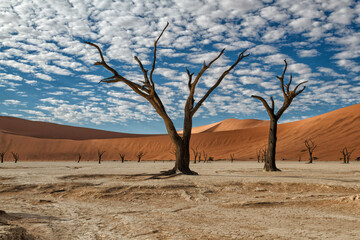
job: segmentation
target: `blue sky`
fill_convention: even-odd
[[[110,77],[112,73],[92,64],[100,59],[95,49],[82,42],[91,41],[101,46],[108,63],[124,76],[135,82],[142,80],[142,74],[134,58],[135,54],[141,60],[147,69],[151,69],[153,43],[168,21],[169,26],[158,44],[157,66],[154,77],[158,92],[177,128],[181,130],[184,103],[188,94],[186,68],[197,74],[204,60],[208,62],[225,47],[225,54],[208,71],[199,84],[195,100],[199,100],[207,89],[221,74],[224,69],[235,61],[238,53],[247,48],[251,55],[243,60],[226,78],[202,106],[194,117],[194,126],[200,126],[229,118],[246,119],[252,118],[268,120],[267,112],[259,101],[250,97],[253,93],[268,99],[273,95],[278,108],[282,102],[282,96],[276,76],[282,74],[284,58],[289,62],[287,77],[292,73],[294,84],[307,81],[307,89],[296,98],[280,121],[287,122],[307,118],[358,103],[360,99],[360,31],[360,2],[348,0],[278,0],[212,0],[150,1],[136,0],[132,1],[90,0],[47,1],[37,0],[2,0],[0,4],[0,115],[122,132],[141,133],[165,133],[165,128],[161,119],[147,102],[121,83],[111,84],[98,84],[99,80]]]

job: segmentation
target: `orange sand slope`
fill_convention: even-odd
[[[20,160],[76,160],[78,152],[82,154],[84,160],[97,160],[97,150],[105,150],[103,160],[119,160],[119,152],[126,153],[126,160],[135,160],[135,154],[139,151],[145,151],[144,160],[164,160],[175,159],[172,153],[173,147],[168,135],[139,135],[108,132],[97,130],[64,126],[54,124],[30,121],[7,117],[0,117],[0,150],[4,149],[8,151],[5,159],[10,160],[9,152],[14,151],[20,153]],[[360,103],[312,118],[278,125],[278,138],[277,159],[297,160],[300,156],[303,161],[308,159],[304,144],[305,138],[312,138],[318,146],[313,155],[322,160],[339,160],[341,156],[340,150],[346,146],[350,150],[355,149],[352,155],[352,159],[360,157]],[[216,159],[228,159],[230,154],[234,154],[235,158],[242,160],[256,159],[256,150],[267,144],[268,130],[268,121],[228,119],[217,123],[194,128],[191,145],[201,151],[205,151]]]

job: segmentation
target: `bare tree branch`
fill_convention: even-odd
[[[251,54],[248,54],[244,55],[244,54],[247,50],[246,48],[244,51],[239,54],[238,58],[233,65],[232,65],[225,71],[222,74],[216,82],[206,93],[199,101],[193,109],[192,111],[192,115],[194,115],[201,105],[207,98],[212,92],[215,88],[216,89],[225,77],[225,76],[229,74],[232,69],[244,58],[250,55]],[[223,53],[225,49],[223,49],[219,55],[219,56],[209,63],[208,67],[210,67],[212,63],[216,61]],[[194,81],[194,85],[196,85],[195,83]]]
[[[255,98],[261,101],[266,109],[270,117],[275,117],[274,113],[274,109],[269,106],[266,100],[259,96],[253,95],[251,95],[251,97]]]
[[[159,40],[168,26],[169,24],[169,23],[168,21],[166,25],[157,39],[154,43],[154,54],[152,68],[150,72],[150,82],[154,89],[155,89],[155,88],[152,76],[155,69],[156,57],[157,48],[157,44]]]

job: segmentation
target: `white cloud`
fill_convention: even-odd
[[[315,49],[311,49],[309,50],[300,50],[298,51],[298,55],[301,57],[313,57],[319,55],[319,52]]]

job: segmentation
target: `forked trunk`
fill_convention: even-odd
[[[276,118],[272,118],[270,121],[270,128],[269,133],[268,148],[267,153],[265,161],[264,170],[267,171],[281,171],[276,167],[275,158],[276,152],[277,132],[277,120]]]

